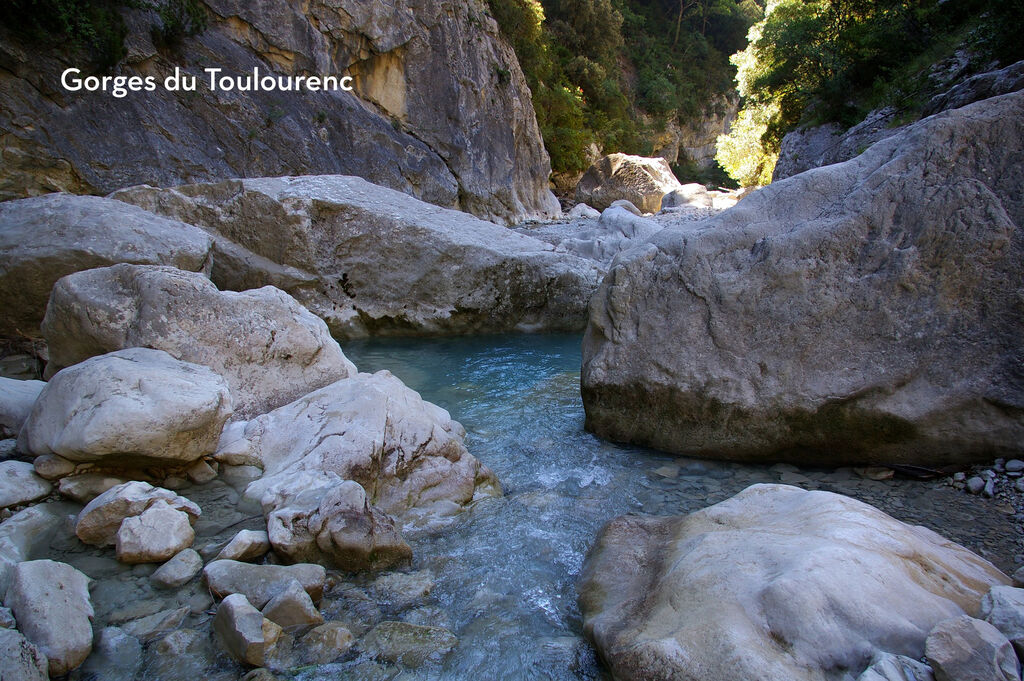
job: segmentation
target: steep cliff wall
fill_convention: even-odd
[[[182,72],[204,78],[203,68],[220,67],[225,74],[244,75],[255,67],[285,75],[352,75],[356,92],[212,92],[202,84],[193,92],[136,92],[118,100],[105,92],[67,92],[61,86],[59,74],[79,61],[21,41],[6,27],[0,27],[0,200],[58,191],[102,194],[141,182],[164,186],[226,177],[339,173],[356,175],[439,205],[458,208],[506,223],[559,210],[548,188],[549,160],[540,138],[527,87],[515,57],[480,1],[417,0],[371,3],[354,0],[260,0],[204,0],[210,16],[207,29],[173,50],[158,50],[149,36],[154,17],[142,11],[128,13],[127,55],[114,74],[165,77],[180,67]]]

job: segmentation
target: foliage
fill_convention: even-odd
[[[778,152],[765,148],[762,141],[776,112],[772,105],[750,104],[740,111],[729,133],[718,137],[716,160],[728,175],[744,187],[766,185],[770,183]]]
[[[25,38],[35,42],[51,44],[66,44],[72,49],[85,51],[101,70],[109,70],[125,56],[124,40],[127,32],[120,10],[128,8],[152,10],[160,22],[154,26],[153,32],[159,43],[166,45],[176,45],[183,37],[201,32],[206,26],[205,10],[197,0],[157,0],[153,2],[142,0],[0,0],[0,22],[16,31]]]

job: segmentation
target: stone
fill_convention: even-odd
[[[3,664],[2,677],[6,681],[49,681],[47,657],[35,646],[31,643],[19,632],[13,629],[0,629],[0,660]]]
[[[935,681],[933,673],[930,667],[917,660],[908,657],[883,653],[858,677],[856,681]]]
[[[220,291],[204,276],[167,267],[121,265],[87,271],[66,277],[56,284],[43,326],[50,353],[47,375],[100,353],[141,346],[164,351],[182,362],[199,364],[223,378],[229,387],[236,417],[248,417],[267,412],[313,390],[355,373],[355,369],[329,334],[326,325],[284,292],[270,286],[243,292]]]
[[[232,413],[232,402],[226,382],[207,367],[181,361],[160,350],[135,347],[87,359],[54,375],[42,392],[20,434],[18,444],[20,450],[33,455],[55,454],[71,461],[128,464],[139,467],[149,465],[178,465],[189,462],[214,451],[223,425]]]
[[[39,554],[47,548],[56,531],[73,507],[62,503],[44,503],[21,510],[0,523],[0,595],[7,591],[14,566]]]
[[[587,302],[602,276],[593,263],[558,252],[549,244],[462,213],[425,204],[403,194],[352,177],[320,176],[248,179],[167,189],[137,188],[119,192],[114,196],[193,222],[235,240],[253,252],[311,275],[317,284],[285,285],[285,290],[326,321],[335,337],[342,339],[379,335],[427,335],[517,331],[579,330],[585,323]],[[222,287],[240,274],[217,269],[216,260],[211,277]],[[378,246],[383,242],[390,244],[385,254]],[[424,259],[425,251],[436,255]]]
[[[45,386],[44,382],[36,380],[18,380],[0,376],[0,435],[16,437],[40,393]]]
[[[218,553],[215,560],[251,561],[261,557],[270,550],[270,542],[266,531],[240,530]]]
[[[1024,461],[1017,459],[1011,459],[1005,463],[1005,470],[1010,473],[1015,473],[1024,472]]]
[[[20,506],[40,499],[50,494],[52,490],[52,485],[40,476],[36,474],[32,464],[20,461],[1,461],[0,466],[0,508],[8,508],[14,506]]]
[[[98,473],[85,473],[76,475],[61,478],[58,488],[62,495],[80,504],[86,505],[94,499],[110,489],[128,482],[126,478]],[[38,468],[38,459],[44,457],[37,457],[36,464]]]
[[[133,681],[142,665],[142,647],[138,639],[127,634],[119,627],[109,626],[103,628],[98,634],[92,653],[81,668],[83,677],[101,679],[105,681]]]
[[[192,580],[203,569],[203,560],[194,549],[186,548],[175,555],[154,572],[150,579],[157,586],[169,589],[178,588]]]
[[[324,623],[323,617],[317,609],[309,595],[297,581],[291,579],[262,609],[263,616],[279,625],[286,631],[290,633],[307,629]]]
[[[384,621],[376,626],[360,640],[360,650],[367,654],[392,663],[399,663],[408,668],[416,668],[432,660],[441,660],[458,644],[458,639],[450,630],[440,627],[415,625],[396,621]]]
[[[195,534],[188,514],[173,507],[164,500],[158,499],[139,515],[125,518],[120,525],[116,535],[116,554],[119,561],[132,564],[139,563],[164,562],[190,546],[194,542]]]
[[[641,217],[645,214],[631,202],[624,199],[618,199],[620,200],[613,201],[609,207],[609,209],[614,208],[623,210],[637,217]]]
[[[709,192],[703,185],[696,183],[688,183],[677,188],[665,194],[661,203],[662,208],[697,207],[708,208],[713,207],[713,200]]]
[[[1020,666],[1010,642],[991,624],[965,615],[945,619],[936,625],[927,637],[926,654],[928,662],[934,672],[936,681],[1020,681]]]
[[[16,621],[10,609],[5,607],[0,607],[0,628],[12,629],[16,627]]]
[[[567,213],[566,217],[570,219],[595,219],[600,217],[601,212],[584,203],[578,203]]]
[[[427,0],[405,0],[385,6],[353,0],[305,5],[273,0],[258,6],[216,0],[210,7],[208,25],[200,34],[187,38],[179,59],[168,59],[156,50],[150,37],[154,16],[139,11],[135,21],[126,21],[128,58],[118,65],[123,76],[153,76],[159,84],[178,67],[193,74],[214,63],[228,74],[294,75],[300,73],[355,77],[355,91],[252,92],[211,90],[205,86],[188,93],[157,90],[141,100],[75,96],[83,94],[38,88],[39,83],[59,83],[64,65],[46,50],[33,57],[32,45],[15,41],[8,50],[12,57],[0,81],[0,107],[7,112],[1,133],[8,140],[0,180],[0,201],[61,190],[84,194],[103,194],[141,182],[163,186],[228,177],[254,177],[285,172],[354,174],[428,201],[511,223],[558,214],[558,204],[548,187],[550,165],[530,101],[530,92],[513,50],[484,6],[473,4],[451,6]]]
[[[905,524],[862,502],[833,493],[760,483],[721,503],[682,517],[620,516],[605,526],[587,557],[579,587],[584,631],[617,679],[671,678],[832,680],[847,672],[860,673],[885,652],[920,660],[927,636],[934,626],[946,618],[978,612],[981,599],[990,587],[1010,580],[986,560],[924,528]]]
[[[257,609],[264,607],[273,596],[294,580],[298,582],[310,596],[314,603],[319,602],[323,594],[326,572],[323,566],[313,564],[279,565],[258,565],[228,560],[218,560],[210,563],[204,568],[204,577],[209,588],[215,596],[222,597],[232,594],[242,594]]]
[[[644,213],[656,213],[661,210],[662,196],[681,186],[664,158],[648,158],[616,153],[601,157],[584,174],[576,188],[575,198],[579,202],[584,202],[598,210],[604,210],[617,200],[628,200]]]
[[[202,632],[185,628],[168,632],[151,644],[148,649],[147,675],[156,679],[195,678],[208,678],[206,671],[210,660],[217,655],[208,632]]]
[[[420,570],[408,573],[396,572],[387,572],[376,578],[371,586],[376,601],[396,611],[405,610],[425,600],[433,590],[434,584],[433,574],[426,570]]]
[[[0,335],[39,337],[41,323],[53,285],[65,275],[84,270],[125,262],[144,264],[160,264],[196,271],[207,268],[213,240],[199,228],[159,216],[118,201],[92,196],[73,196],[65,194],[50,195],[0,203],[0,309],[5,310],[0,320]]]
[[[308,632],[302,639],[302,652],[310,664],[327,664],[333,661],[350,650],[354,644],[353,634],[341,623],[333,621],[324,623]]]
[[[233,594],[226,597],[219,606],[213,622],[213,627],[228,653],[239,662],[260,668],[282,634],[281,628],[266,618],[240,594]]]
[[[975,495],[981,494],[986,486],[986,481],[980,477],[974,476],[966,480],[966,488],[969,493]]]
[[[20,563],[13,567],[4,603],[14,614],[21,632],[47,658],[49,675],[61,676],[81,665],[91,651],[93,642],[92,621],[94,613],[89,594],[89,578],[69,565],[49,560],[34,560]]]
[[[1024,589],[1007,586],[994,586],[982,600],[979,617],[993,626],[1010,641],[1019,654],[1024,648]],[[1017,576],[1016,572],[1014,576],[1015,584]]]
[[[153,486],[148,483],[140,481],[131,481],[112,488],[95,498],[81,510],[77,518],[75,531],[80,540],[87,544],[103,546],[116,544],[118,531],[124,519],[141,515],[158,501],[167,502],[173,509],[187,513],[192,523],[201,515],[201,509],[191,501],[169,490]]]
[[[76,469],[77,465],[73,462],[53,454],[45,454],[34,457],[33,466],[37,474],[41,477],[47,480],[56,480],[72,474]]]
[[[155,640],[164,634],[179,628],[189,614],[190,607],[182,607],[163,610],[140,618],[123,623],[121,627],[125,633],[145,643]]]
[[[315,391],[290,404],[245,423],[236,423],[224,432],[216,458],[225,463],[258,465],[264,469],[264,476],[248,485],[244,496],[259,503],[267,519],[270,540],[275,549],[295,561],[327,560],[346,569],[387,566],[411,555],[388,514],[401,515],[415,509],[428,509],[440,503],[468,504],[477,494],[494,494],[500,489],[494,475],[464,448],[464,430],[446,411],[424,400],[387,371],[372,374],[362,374]],[[345,480],[355,481],[343,489],[339,485]],[[372,499],[364,492],[373,489]]]
[[[604,268],[610,265],[613,259],[617,254],[634,246],[661,230],[662,226],[650,219],[641,217],[621,206],[612,206],[601,213],[598,222],[578,230],[561,234],[556,238],[547,239],[559,248],[584,258],[596,261]]]
[[[217,478],[217,471],[207,460],[200,460],[188,468],[187,473],[189,480],[196,484],[206,484]]]
[[[753,461],[789,461],[814,465],[911,464],[935,467],[1017,455],[1024,451],[1024,416],[996,405],[1024,404],[1024,385],[1003,370],[1021,354],[1024,313],[1014,292],[1024,287],[1024,271],[1015,265],[1024,257],[1024,205],[1018,199],[1024,176],[1020,140],[1024,139],[1024,93],[1014,93],[924,119],[847,162],[817,169],[761,189],[709,220],[662,231],[618,257],[591,304],[590,322],[584,339],[581,382],[587,429],[599,436],[686,455]]]
[[[986,482],[981,494],[987,498],[993,498],[995,494],[995,480],[991,478],[986,481]]]

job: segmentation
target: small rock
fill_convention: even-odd
[[[217,476],[217,471],[207,460],[200,460],[187,469],[186,473],[188,477],[193,483],[200,484],[204,484],[214,480]]]
[[[283,633],[280,627],[266,618],[241,594],[231,594],[222,601],[213,622],[213,628],[219,636],[227,652],[237,661],[257,667],[263,666],[266,658]]]
[[[0,661],[2,665],[0,676],[4,681],[48,681],[48,661],[45,655],[19,632],[13,629],[0,629]]]
[[[957,482],[964,482],[966,479],[966,474],[962,471],[957,471],[953,476],[953,480]]]
[[[180,627],[189,612],[189,607],[180,607],[180,608],[164,610],[145,617],[124,623],[121,627],[125,633],[134,637],[145,643],[152,641],[164,634]]]
[[[11,609],[22,634],[47,657],[50,676],[61,676],[82,664],[92,649],[93,635],[91,622],[94,613],[90,598],[88,577],[69,565],[49,560],[35,560],[20,563],[13,568],[10,584],[3,603]]]
[[[16,621],[10,609],[5,607],[0,607],[0,628],[10,629],[16,627]]]
[[[570,219],[596,219],[600,217],[601,212],[584,203],[578,203],[568,212],[567,217]]]
[[[37,474],[41,477],[48,480],[55,480],[73,473],[76,467],[75,463],[57,455],[53,454],[45,454],[35,457],[33,462],[33,466]]]
[[[994,626],[1008,639],[1012,642],[1019,639],[1024,639],[1024,589],[1007,586],[994,586],[983,598],[981,602],[981,618]]]
[[[79,475],[71,475],[60,480],[59,490],[62,495],[76,502],[85,505],[108,490],[128,481],[124,478],[96,473],[84,473]],[[38,457],[36,462],[38,471],[38,459],[44,457]]]
[[[857,681],[934,681],[934,676],[931,668],[919,661],[908,657],[886,653],[877,658],[857,679]]]
[[[316,604],[321,599],[326,578],[326,571],[324,567],[316,564],[298,564],[286,566],[274,565],[257,565],[229,560],[219,560],[209,563],[204,569],[204,576],[209,587],[215,596],[221,597],[231,594],[243,594],[254,607],[262,608],[281,590],[292,580],[298,581]]]
[[[659,476],[670,479],[674,479],[678,476],[680,468],[674,465],[667,465],[659,468],[654,471]]]
[[[984,490],[986,482],[981,477],[975,476],[968,479],[966,483],[968,492],[973,495],[979,494]]]
[[[47,496],[52,490],[52,485],[36,473],[32,464],[21,461],[2,461],[0,465],[0,508],[5,508],[23,505]]]
[[[641,216],[644,214],[633,203],[625,199],[621,199],[614,201],[610,204],[609,208],[621,208],[637,216]]]
[[[240,530],[221,550],[214,560],[250,561],[265,555],[270,549],[270,543],[267,531]]]
[[[1018,661],[1010,643],[994,626],[986,622],[963,615],[942,621],[932,629],[926,640],[926,657],[938,681],[956,681],[971,679],[983,679],[987,681],[1020,681]]]
[[[1014,572],[1012,576],[1014,583],[1017,587],[1024,587],[1024,567],[1020,567]]]
[[[177,510],[162,499],[156,501],[139,516],[125,518],[116,533],[116,553],[118,560],[128,563],[145,563],[166,561],[192,544],[195,536],[188,513]]]
[[[981,475],[982,477],[990,480],[996,477],[996,472],[990,469],[985,469]]]
[[[125,518],[139,516],[158,500],[164,500],[177,510],[187,513],[192,522],[201,515],[201,511],[197,505],[169,490],[153,486],[148,483],[140,481],[132,481],[111,488],[86,505],[79,515],[76,524],[76,535],[85,543],[100,546],[115,544],[118,529]]]
[[[1019,492],[1020,492],[1024,493],[1024,478],[1020,478],[1016,481],[1015,485],[1015,489]]]
[[[413,668],[421,666],[430,659],[441,659],[451,651],[458,642],[458,638],[449,630],[439,627],[413,625],[404,622],[386,621],[374,627],[360,642],[360,648],[368,654],[393,663],[400,663],[406,667]]]
[[[392,572],[386,573],[377,578],[371,586],[376,600],[380,605],[386,605],[396,611],[404,610],[424,600],[431,592],[434,586],[434,580],[432,574],[426,570],[408,573]]]
[[[994,497],[995,493],[995,482],[994,478],[989,478],[986,482],[983,489],[983,494],[986,498],[990,498]]]
[[[862,477],[872,480],[879,481],[891,479],[895,476],[895,472],[893,469],[885,467],[864,467],[862,468],[855,468],[855,472]]]
[[[354,640],[352,633],[341,623],[332,621],[312,629],[302,640],[302,651],[309,663],[314,664],[327,664],[344,654],[352,647]]]
[[[324,619],[300,583],[292,579],[287,585],[272,598],[262,610],[263,616],[274,622],[290,633],[306,629],[323,623]]]
[[[105,681],[133,681],[142,664],[142,646],[136,638],[127,634],[119,627],[106,627],[99,632],[93,652],[82,666],[82,678],[93,678]]]
[[[165,588],[177,588],[189,582],[202,570],[203,560],[195,550],[188,548],[178,553],[153,573],[150,579],[155,585]]]
[[[1005,470],[1009,473],[1019,473],[1024,472],[1024,461],[1017,459],[1012,459],[1007,461],[1005,465]]]

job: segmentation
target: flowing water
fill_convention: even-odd
[[[466,447],[497,474],[504,486],[505,497],[480,500],[442,532],[406,532],[415,553],[410,579],[434,580],[430,595],[408,604],[378,599],[368,576],[340,585],[324,609],[339,619],[369,625],[386,618],[446,627],[458,636],[459,642],[448,656],[411,669],[383,665],[360,658],[308,670],[302,677],[312,679],[588,679],[605,678],[592,648],[583,640],[575,589],[587,551],[603,523],[623,513],[684,514],[723,500],[755,482],[782,482],[854,495],[908,522],[927,525],[985,555],[1006,570],[1013,567],[1021,534],[1009,511],[938,482],[866,480],[849,469],[829,471],[699,461],[606,442],[586,433],[579,389],[580,337],[576,335],[376,340],[344,343],[346,353],[362,371],[389,370],[430,400],[448,409],[467,429]]]

